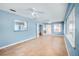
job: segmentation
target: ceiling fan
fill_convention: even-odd
[[[33,18],[36,19],[42,15],[43,13],[44,15],[44,12],[39,10],[35,8],[29,8],[25,10],[28,12],[30,12]]]
[[[45,12],[39,10],[35,8],[27,8],[29,9],[25,9],[27,10],[25,11],[34,12],[42,14]]]

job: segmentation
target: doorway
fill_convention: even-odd
[[[37,24],[37,37],[42,36],[43,36],[43,25],[41,24]]]
[[[37,24],[37,37],[45,35],[52,35],[51,24]]]
[[[51,25],[52,24],[46,24],[45,28],[46,26],[46,35],[51,35],[52,34]]]

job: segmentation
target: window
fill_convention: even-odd
[[[67,31],[66,35],[69,41],[73,48],[74,47],[75,49],[75,8],[74,8],[69,16],[67,20]]]
[[[54,24],[54,32],[61,32],[62,28],[61,26],[63,25],[60,24]]]
[[[16,31],[20,31],[27,30],[27,25],[26,21],[23,21],[15,20],[15,25],[14,30]]]

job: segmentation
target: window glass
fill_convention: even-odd
[[[62,30],[62,25],[60,24],[54,24],[54,32],[61,32]]]

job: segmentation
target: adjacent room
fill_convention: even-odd
[[[78,36],[79,34],[79,26],[78,28],[79,20],[79,4],[77,3],[0,3],[0,56],[79,56],[79,38],[78,40],[79,36]]]

